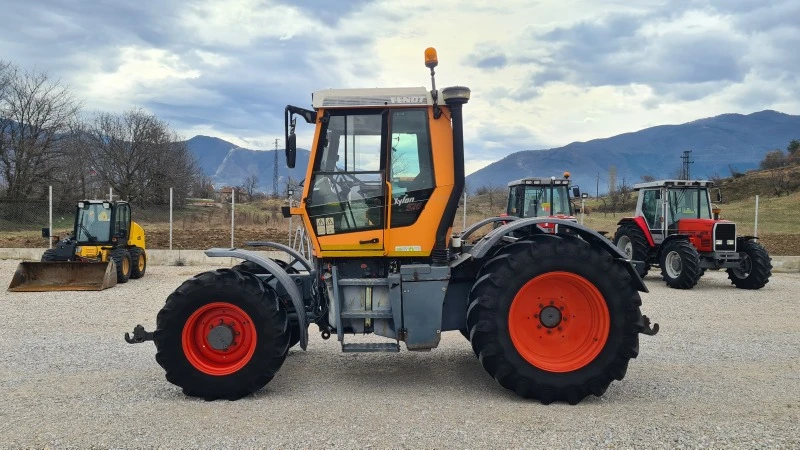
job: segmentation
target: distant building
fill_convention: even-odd
[[[235,191],[236,198],[235,202],[239,203],[242,198],[242,192],[230,186],[224,186],[216,192],[217,200],[221,202],[231,202],[231,198]]]

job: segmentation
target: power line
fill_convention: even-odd
[[[681,175],[681,179],[686,180],[690,180],[690,164],[696,161],[690,160],[690,156],[691,150],[684,150],[681,159],[683,160],[682,165]]]

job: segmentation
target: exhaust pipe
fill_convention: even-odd
[[[431,256],[434,265],[448,265],[450,257],[447,232],[454,220],[460,198],[463,192],[465,181],[463,126],[462,106],[469,101],[471,91],[468,87],[458,86],[443,88],[442,93],[443,100],[450,110],[453,138],[454,185],[446,206],[442,219],[437,229],[435,244]]]

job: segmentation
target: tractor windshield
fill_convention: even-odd
[[[566,185],[526,185],[524,197],[523,209],[521,217],[534,217],[564,215],[571,215],[570,208],[568,188]]]
[[[110,240],[111,226],[111,210],[106,208],[100,203],[92,203],[84,206],[84,208],[78,208],[78,215],[76,219],[76,237],[78,242],[107,242]]]
[[[711,219],[711,214],[708,193],[706,188],[669,188],[669,205],[671,218],[671,222],[676,222],[681,219],[690,218],[694,218]]]

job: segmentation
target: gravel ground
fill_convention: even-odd
[[[524,401],[502,388],[486,374],[459,332],[445,332],[440,347],[428,353],[374,354],[341,354],[335,340],[324,341],[312,332],[309,352],[293,351],[274,380],[254,396],[235,402],[209,402],[185,397],[178,388],[168,383],[154,359],[154,344],[127,345],[121,335],[139,322],[152,331],[156,314],[167,295],[185,279],[210,267],[150,267],[146,277],[103,292],[0,293],[0,447],[164,447],[173,448],[314,447],[470,448],[545,447],[694,447],[800,448],[800,295],[800,274],[776,274],[764,289],[752,292],[730,287],[724,273],[709,272],[692,291],[668,290],[654,274],[645,279],[652,293],[643,294],[643,311],[662,325],[656,337],[642,336],[640,357],[632,361],[625,380],[613,384],[602,398],[592,397],[575,406]],[[0,281],[8,282],[18,261],[0,261]]]

